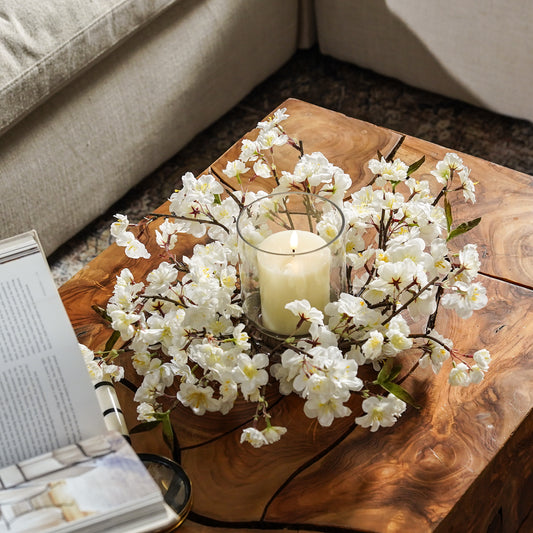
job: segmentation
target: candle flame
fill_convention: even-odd
[[[289,242],[291,248],[293,253],[295,253],[298,246],[298,235],[296,231],[292,231],[291,234]]]

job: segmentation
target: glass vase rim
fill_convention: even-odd
[[[242,239],[247,245],[262,253],[280,256],[287,256],[287,257],[307,255],[329,247],[340,238],[344,231],[345,225],[345,217],[341,208],[334,202],[328,198],[321,196],[317,194],[304,191],[287,191],[285,192],[280,192],[270,193],[265,196],[260,197],[242,207],[237,218],[236,227],[238,238]],[[264,200],[269,197],[282,196],[286,196],[289,195],[293,195],[313,197],[326,202],[332,206],[339,214],[341,218],[341,225],[335,237],[325,243],[325,244],[311,250],[300,252],[274,252],[262,249],[257,245],[251,243],[241,232],[239,227],[239,223],[242,213],[248,208],[254,204]],[[295,229],[291,231],[296,231]]]

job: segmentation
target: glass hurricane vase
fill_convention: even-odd
[[[276,193],[259,198],[242,209],[237,221],[241,291],[244,312],[247,318],[262,332],[275,338],[306,334],[310,325],[285,307],[294,300],[307,300],[311,306],[323,312],[329,302],[337,299],[346,286],[345,248],[343,239],[344,219],[342,211],[335,203],[321,196],[302,192]]]

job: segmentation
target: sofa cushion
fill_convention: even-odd
[[[0,5],[0,134],[67,83],[75,76],[100,59],[114,47],[167,8],[181,0],[49,0],[37,2],[26,2],[18,0],[4,0]]]
[[[318,40],[323,53],[397,79],[414,86],[468,102],[492,111],[533,121],[533,99],[530,94],[533,81],[533,40],[530,34],[533,26],[533,7],[530,0],[492,0],[486,3],[475,0],[378,0],[315,0]]]

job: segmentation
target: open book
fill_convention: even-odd
[[[171,524],[176,517],[165,504],[161,491],[127,441],[118,431],[108,431],[110,427],[120,428],[116,420],[106,426],[103,411],[106,407],[99,404],[96,391],[88,373],[73,330],[54,283],[45,257],[35,232],[29,232],[0,242],[0,532],[9,531],[92,531],[126,532],[153,530]]]

